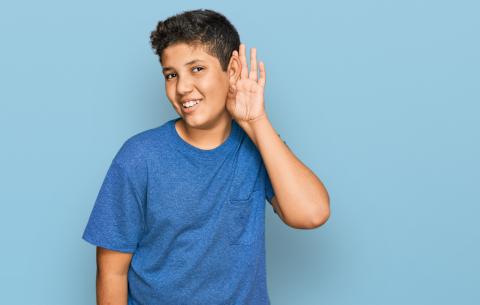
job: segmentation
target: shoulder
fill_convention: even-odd
[[[167,124],[170,122],[166,122],[159,126],[139,132],[128,137],[121,145],[114,157],[113,162],[122,167],[127,168],[137,167],[142,164],[145,164],[147,160],[151,159],[153,153],[158,152],[160,147],[164,146],[165,141],[167,141],[166,130]]]

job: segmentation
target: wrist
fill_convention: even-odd
[[[269,119],[266,113],[262,113],[264,114],[260,115],[253,119],[249,120],[245,122],[250,128],[250,129],[254,130],[258,128],[262,128],[260,126],[264,125],[265,123],[269,122]]]
[[[263,130],[267,127],[270,122],[268,116],[265,114],[261,115],[256,118],[251,120],[239,122],[239,124],[252,141],[258,148],[258,142],[257,138],[258,138],[257,134],[261,134],[261,130]]]

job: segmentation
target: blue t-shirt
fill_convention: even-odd
[[[243,129],[233,119],[230,135],[220,146],[210,150],[200,149],[183,140],[174,128],[177,117],[158,127],[141,132],[127,139],[114,157],[101,187],[82,238],[92,244],[112,250],[133,253],[128,275],[128,305],[151,305],[170,304],[174,305],[221,304],[263,305],[270,304],[267,288],[266,275],[264,229],[265,209],[265,198],[271,203],[274,192],[259,151]]]

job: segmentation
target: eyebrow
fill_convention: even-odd
[[[187,66],[190,65],[194,63],[204,61],[200,59],[194,59],[190,61],[184,64],[186,65],[183,66]],[[164,72],[168,70],[173,70],[173,67],[164,67],[162,70],[162,72]]]

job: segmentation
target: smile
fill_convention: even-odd
[[[190,108],[199,103],[201,101],[199,100],[193,100],[189,101],[185,103],[183,103],[183,107],[186,108]]]
[[[202,100],[200,98],[199,100],[195,100],[189,101],[183,104],[182,105],[182,109],[184,113],[191,113],[198,108]]]

